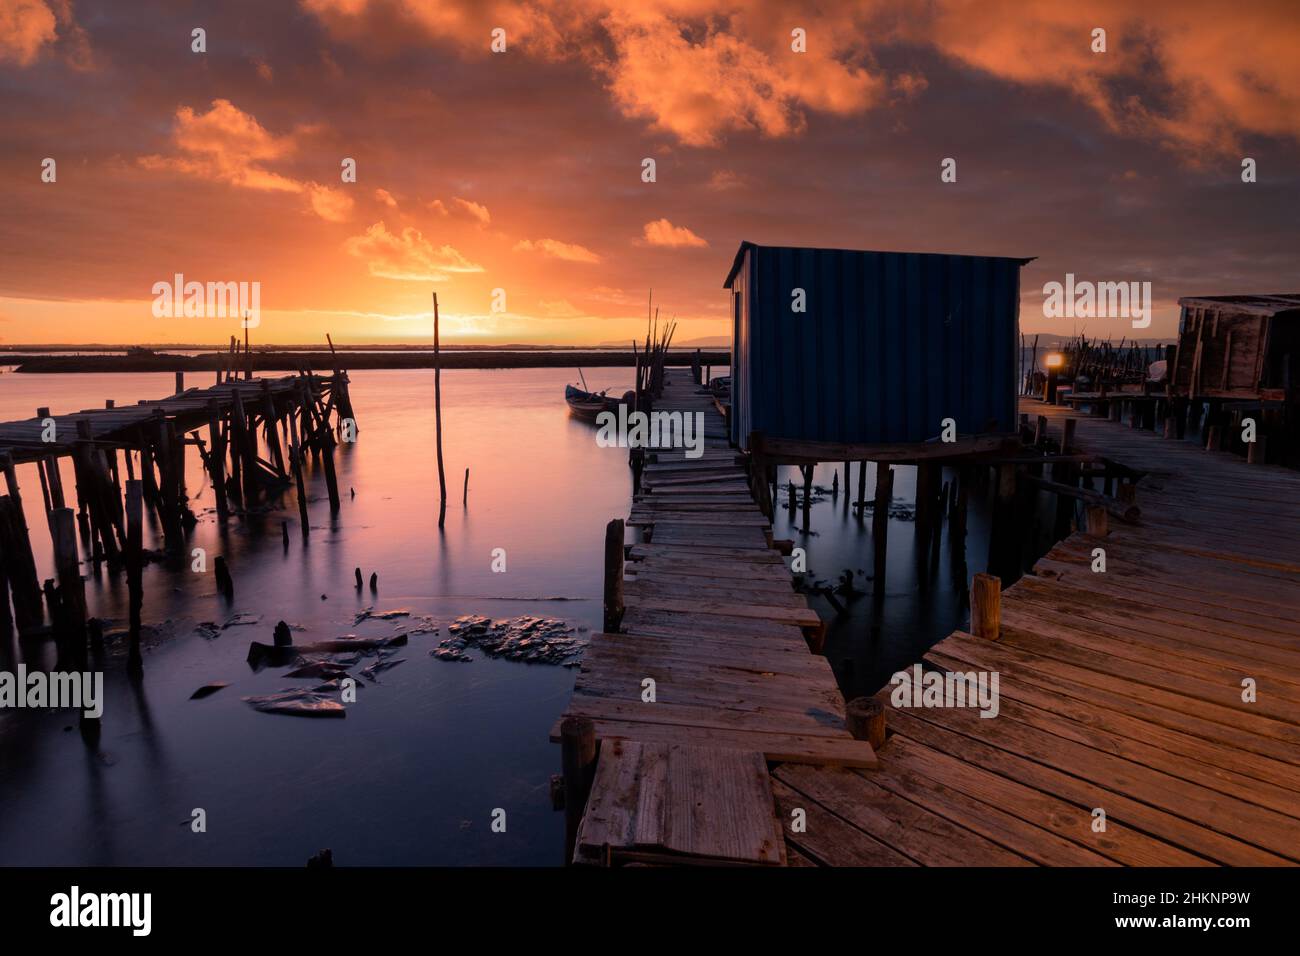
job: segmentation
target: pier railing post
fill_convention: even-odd
[[[1098,538],[1108,536],[1108,512],[1105,506],[1097,504],[1088,504],[1086,511],[1087,534],[1091,537]]]
[[[624,612],[624,519],[614,519],[607,524],[605,537],[603,606],[604,610],[603,630],[608,633],[617,632]]]
[[[1000,635],[1000,600],[1001,582],[999,578],[993,575],[978,572],[973,579],[970,596],[971,612],[971,633],[975,636],[997,641]]]

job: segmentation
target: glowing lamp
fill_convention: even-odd
[[[1052,353],[1046,356],[1045,363],[1047,368],[1055,370],[1061,368],[1064,362],[1064,356],[1059,353]]]

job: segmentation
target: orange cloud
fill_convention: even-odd
[[[350,218],[354,207],[354,200],[342,188],[331,188],[312,183],[309,189],[309,197],[312,208],[321,218],[331,222],[344,222]]]
[[[673,225],[668,219],[662,218],[645,224],[643,228],[643,245],[677,248],[682,247],[707,247],[709,243],[688,228]]]
[[[601,262],[601,256],[589,249],[579,244],[566,243],[555,239],[546,238],[538,240],[522,240],[513,247],[515,251],[536,251],[550,257],[566,261],[594,264]]]
[[[1206,5],[1173,0],[1149,0],[1138,7],[1120,0],[1099,0],[1084,7],[1045,0],[1002,0],[974,3],[969,0],[940,0],[932,23],[912,25],[913,38],[933,43],[949,55],[989,73],[1023,84],[1065,87],[1097,112],[1110,129],[1135,137],[1154,138],[1172,146],[1207,148],[1221,153],[1236,149],[1244,133],[1300,138],[1300,60],[1294,49],[1294,5],[1285,1],[1238,4],[1215,15],[1216,27],[1206,28]],[[1106,30],[1106,53],[1094,53],[1091,47],[1094,28]]]
[[[453,200],[459,208],[482,226],[487,226],[491,221],[491,217],[487,207],[475,202],[457,197]]]
[[[43,47],[57,38],[55,13],[41,0],[0,0],[0,62],[11,61],[20,66],[26,66],[34,62]]]
[[[295,145],[291,136],[276,137],[263,128],[252,115],[244,112],[225,99],[216,99],[206,113],[196,113],[190,106],[177,109],[172,135],[173,143],[182,155],[169,157],[156,155],[141,157],[140,162],[145,168],[156,170],[173,170],[189,175],[251,189],[293,192],[303,192],[303,184],[264,169],[262,162],[280,159],[293,152]]]
[[[527,4],[457,0],[434,3],[403,0],[301,0],[337,36],[361,42],[383,27],[380,11],[396,16],[405,34],[452,42],[464,56],[490,56],[490,28],[505,28],[509,47],[542,61],[583,60],[607,85],[616,105],[627,117],[642,118],[690,146],[718,146],[730,131],[755,130],[766,136],[788,136],[804,130],[806,108],[848,115],[876,104],[888,84],[854,61],[860,15],[856,6],[832,18],[816,14],[782,17],[783,8],[770,0],[736,0],[724,5],[696,0],[650,0],[636,5],[605,0],[536,0]],[[772,29],[782,19],[803,23],[815,40],[805,52],[794,53],[789,29]]]
[[[451,273],[472,273],[484,271],[482,266],[472,263],[450,245],[435,246],[413,227],[405,227],[399,235],[389,232],[384,222],[380,221],[368,228],[364,234],[347,238],[343,248],[351,255],[366,261],[369,274],[378,277],[409,281],[446,281]]]
[[[690,40],[683,32],[683,23],[670,17],[613,11],[604,20],[617,54],[604,68],[615,102],[627,116],[648,118],[654,127],[670,132],[689,146],[719,146],[726,131],[752,129],[766,136],[779,137],[801,132],[806,123],[801,106],[811,106],[839,113],[862,110],[873,102],[880,82],[860,69],[849,68],[829,58],[791,52],[787,44],[770,54],[745,38],[710,24],[701,36]]]
[[[1115,133],[1222,153],[1236,148],[1244,136],[1255,134],[1300,139],[1300,58],[1294,54],[1294,0],[1261,0],[1222,8],[1186,0],[1099,0],[1083,5],[1050,0],[937,0],[923,5],[900,0],[866,0],[795,9],[775,0],[646,0],[634,4],[605,0],[536,0],[522,5],[499,0],[300,0],[336,36],[362,44],[384,29],[388,43],[438,41],[453,44],[464,57],[487,57],[491,25],[506,28],[511,50],[545,61],[582,61],[603,79],[619,110],[694,147],[718,147],[730,132],[753,131],[772,138],[799,135],[811,110],[849,116],[919,96],[928,88],[928,78],[910,69],[890,76],[873,62],[867,44],[907,44],[929,47],[978,70],[1017,84],[1064,88],[1088,104]],[[806,52],[795,54],[790,47],[790,28],[806,29]],[[1091,52],[1091,30],[1107,30],[1107,53]]]

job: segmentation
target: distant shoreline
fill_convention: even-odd
[[[14,372],[33,374],[117,372],[212,372],[225,367],[245,368],[243,356],[214,351],[199,355],[156,354],[68,355],[33,354],[20,357]],[[252,351],[249,360],[252,371],[328,371],[338,367],[348,369],[433,369],[434,357],[431,349],[378,351],[379,346],[350,349],[339,348],[337,356],[327,351],[296,352]],[[456,369],[587,367],[633,367],[635,359],[632,350],[580,350],[542,351],[549,347],[538,347],[534,350],[503,351],[492,348],[463,348],[441,352],[441,368]],[[700,362],[720,370],[729,365],[730,353],[726,350],[700,350]],[[670,366],[690,366],[695,350],[671,350],[668,362]],[[15,349],[6,353],[17,358]]]

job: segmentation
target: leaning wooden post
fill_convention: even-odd
[[[22,515],[11,496],[3,494],[0,498],[0,557],[3,561],[13,599],[14,620],[21,635],[35,633],[43,625],[42,593],[33,561]]]
[[[440,498],[438,525],[440,529],[444,526],[445,520],[447,498],[443,456],[441,412],[439,311],[436,291],[433,295],[434,317],[434,359],[435,381],[435,415],[436,445]]]
[[[470,473],[468,466],[465,470],[463,490],[463,496],[462,503],[463,507],[467,507],[468,484]]]
[[[185,391],[184,380],[184,371],[175,371],[175,394],[179,395]]]
[[[128,672],[137,678],[143,671],[140,644],[142,598],[142,570],[143,562],[142,539],[143,491],[141,480],[128,480],[126,487],[127,556],[126,561],[129,598],[129,625]]]
[[[846,704],[846,727],[855,739],[867,741],[875,749],[882,747],[886,738],[886,711],[882,703],[874,697],[857,697]]]
[[[17,550],[19,573],[14,580],[14,585],[26,587],[28,599],[33,600],[38,611],[40,606],[40,590],[34,557],[15,468],[11,455],[5,453],[0,455],[0,467],[3,471],[7,491],[12,504],[15,520],[11,546]]]
[[[625,531],[623,519],[614,519],[607,524],[605,540],[604,580],[603,603],[604,613],[603,630],[608,633],[614,633],[618,631],[624,611],[624,543]]]
[[[1000,600],[1001,582],[999,578],[993,575],[978,572],[973,578],[971,590],[971,632],[974,636],[995,640],[1000,637]]]
[[[566,826],[565,865],[571,865],[574,860],[578,831],[594,779],[597,756],[597,743],[594,724],[590,717],[568,716],[561,721],[562,772],[563,776]]]

